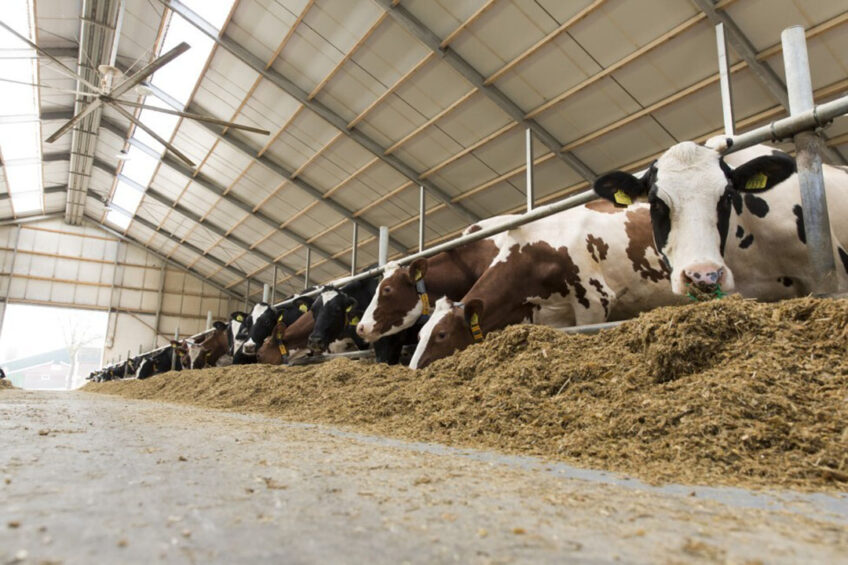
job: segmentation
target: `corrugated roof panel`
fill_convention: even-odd
[[[293,2],[282,3],[252,0],[241,0],[226,30],[226,35],[266,62],[273,54],[279,42],[294,22],[296,17],[285,4],[297,4]]]
[[[843,2],[806,2],[800,3],[790,0],[747,0],[734,2],[727,6],[726,11],[758,51],[780,42],[779,34],[784,28],[794,25],[803,25],[807,27],[830,19],[844,12],[847,8]],[[815,66],[815,60],[811,55],[811,60]]]
[[[234,182],[252,162],[249,157],[225,143],[219,143],[211,154],[207,158],[201,170],[203,174],[209,176],[215,184],[226,189],[231,186]]]
[[[413,14],[423,23],[438,36],[443,38],[450,34],[480,8],[488,0],[468,0],[460,2],[434,2],[430,0],[404,0],[403,6]]]
[[[238,222],[248,215],[246,212],[224,200],[221,200],[206,214],[209,221],[221,229],[228,230]]]
[[[654,121],[648,117],[636,121],[607,135],[592,141],[574,150],[575,155],[593,170],[600,172],[611,170],[662,151],[672,145],[675,141]]]
[[[367,42],[357,50],[351,58],[352,62],[363,69],[383,86],[383,90],[378,91],[378,95],[398,80],[417,64],[425,55],[429,54],[429,50],[418,41],[413,38],[407,31],[391,19],[387,19],[371,36]]]

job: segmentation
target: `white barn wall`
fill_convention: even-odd
[[[211,311],[214,319],[226,320],[232,310],[240,308],[241,304],[194,276],[171,266],[163,267],[162,260],[136,247],[125,243],[91,225],[76,226],[65,224],[60,218],[21,226],[17,253],[10,282],[18,226],[1,226],[0,232],[0,315],[4,314],[7,294],[9,303],[18,303],[94,309],[110,311],[103,357],[105,362],[126,356],[128,350],[136,354],[141,346],[144,351],[166,344],[178,329],[182,337],[205,330],[207,311]]]

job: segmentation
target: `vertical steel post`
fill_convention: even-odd
[[[128,375],[129,365],[129,361],[131,357],[131,351],[132,350],[128,349],[127,362],[125,365],[124,370],[124,378],[126,379]]]
[[[151,349],[155,349],[158,345],[158,340],[160,329],[161,316],[164,293],[166,274],[166,268],[167,264],[163,261],[160,273],[160,281],[157,300],[157,306],[154,321],[154,329],[153,344]]]
[[[273,269],[273,281],[271,287],[270,304],[274,304],[276,296],[276,287],[278,274],[277,266],[275,262]]]
[[[722,103],[724,130],[726,136],[733,136],[735,129],[735,122],[732,101],[731,76],[729,65],[725,32],[723,23],[719,23],[715,27],[717,47],[717,52],[720,81],[720,88]]]
[[[378,254],[378,266],[382,266],[386,264],[388,257],[388,248],[389,230],[387,226],[380,226],[379,229]]]
[[[212,328],[213,320],[213,314],[211,310],[207,310],[206,324],[206,328],[204,329],[208,330]]]
[[[262,302],[268,303],[270,299],[270,285],[266,284],[263,284]]]
[[[22,225],[18,224],[16,232],[15,241],[8,280],[6,294],[3,307],[3,313],[0,317],[0,335],[2,335],[3,324],[4,324],[6,312],[8,308],[12,283],[16,261]]]
[[[828,294],[836,291],[836,279],[835,266],[821,160],[824,144],[820,136],[814,131],[805,131],[795,134],[796,158],[806,239],[810,261],[815,282],[813,290],[814,294]],[[781,37],[790,110],[792,116],[811,110],[814,106],[804,27],[793,26],[783,30]]]
[[[310,284],[311,257],[311,248],[307,246],[306,251],[306,261],[304,277],[304,290],[308,289]]]
[[[421,252],[424,250],[425,240],[425,231],[426,227],[425,223],[426,209],[426,195],[424,185],[419,185],[419,214],[418,237],[418,251]]]
[[[535,198],[534,200],[533,157],[533,136],[531,128],[527,128],[525,131],[526,168],[526,211],[529,212],[533,210]]]
[[[248,310],[251,282],[249,278],[247,280],[247,285],[245,294],[244,299],[244,306],[243,310],[246,311]]]
[[[175,369],[177,354],[178,353],[175,345],[171,345],[171,371],[174,371]],[[177,342],[179,341],[179,325],[175,331],[174,337],[174,341]]]
[[[355,221],[353,221],[352,236],[351,259],[351,276],[356,275],[357,264],[358,242],[358,223]]]

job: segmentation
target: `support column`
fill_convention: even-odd
[[[378,253],[378,266],[382,266],[386,264],[388,256],[388,248],[389,230],[387,226],[380,226],[379,230]]]
[[[357,263],[358,243],[358,224],[355,220],[352,223],[352,235],[351,258],[351,276],[356,274]]]
[[[419,242],[418,251],[421,252],[424,250],[425,235],[426,197],[425,189],[422,184],[419,188],[419,214],[418,237]]]
[[[825,143],[816,131],[804,131],[795,135],[796,157],[806,238],[811,267],[815,281],[813,293],[818,295],[836,292],[836,279],[835,266],[821,158]],[[800,26],[793,26],[784,30],[781,36],[789,99],[790,115],[794,116],[812,109],[814,105],[804,29]]]
[[[8,279],[6,295],[3,304],[3,308],[2,315],[0,315],[0,335],[2,335],[3,326],[5,321],[5,316],[10,296],[12,283],[18,250],[20,237],[20,233],[22,228],[21,224],[18,224],[15,237],[15,241],[9,275]]]
[[[162,305],[164,294],[166,271],[166,263],[163,262],[160,272],[160,281],[157,299],[157,306],[154,321],[154,332],[153,341],[151,349],[155,349],[158,345],[158,339],[160,331],[160,326]]]
[[[731,77],[729,66],[724,24],[720,23],[715,26],[720,84],[724,129],[725,135],[733,137],[735,129],[735,124],[732,100]]]
[[[311,259],[311,248],[307,246],[306,251],[306,261],[304,279],[304,290],[309,289],[310,281]]]
[[[534,199],[533,158],[533,134],[531,128],[526,128],[525,133],[526,168],[526,211],[529,212],[533,210],[535,198]]]

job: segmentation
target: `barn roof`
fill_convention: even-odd
[[[4,71],[11,61],[32,61],[37,109],[0,117],[0,141],[6,173],[0,183],[0,219],[59,213],[72,223],[90,221],[105,225],[240,294],[271,282],[277,264],[279,293],[301,290],[308,248],[314,283],[349,274],[352,222],[359,223],[358,265],[364,266],[377,260],[376,229],[390,226],[390,255],[399,256],[417,248],[418,186],[427,189],[426,241],[432,243],[453,237],[473,220],[524,209],[524,130],[534,131],[536,201],[546,202],[583,189],[596,174],[615,168],[639,169],[677,140],[702,140],[723,130],[713,24],[723,20],[728,28],[737,129],[742,130],[787,115],[781,97],[783,69],[779,37],[782,29],[795,23],[806,28],[816,100],[822,102],[848,91],[848,3],[786,0],[649,0],[532,0],[234,0],[38,0],[29,10],[28,29],[36,43],[91,82],[100,82],[99,65],[112,65],[129,74],[184,40],[192,47],[124,97],[135,102],[183,110],[267,129],[271,135],[248,133],[134,108],[127,109],[194,161],[194,168],[169,152],[109,105],[95,111],[53,144],[43,141],[82,107],[84,85],[58,72],[56,63],[18,45],[2,44]],[[840,118],[828,132],[836,160],[848,151],[848,120]],[[23,137],[21,122],[35,128],[42,142],[11,159],[13,140]],[[27,178],[27,188],[8,187],[27,163],[42,179]]]

